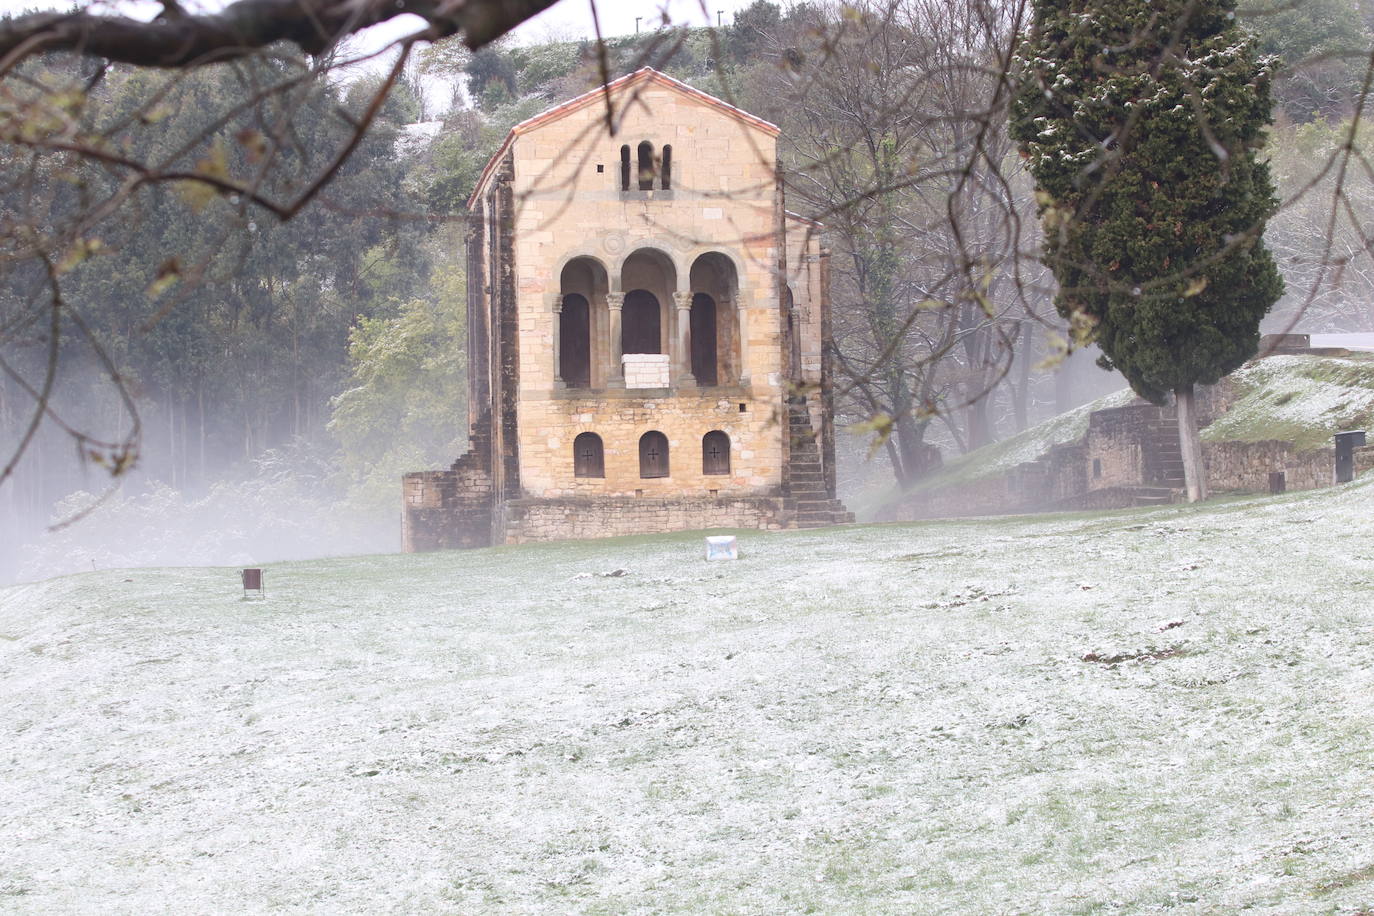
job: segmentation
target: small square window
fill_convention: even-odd
[[[596,173],[604,173],[604,164],[597,164],[596,169]]]
[[[739,412],[744,414],[747,410],[747,406],[746,403],[739,403]]]

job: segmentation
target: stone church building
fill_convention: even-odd
[[[447,469],[405,475],[403,538],[405,551],[723,527],[778,528],[818,526],[853,520],[836,498],[830,373],[824,343],[829,336],[828,261],[815,223],[786,211],[776,152],[778,127],[647,67],[516,125],[483,173],[469,202],[467,247],[470,450]],[[607,130],[608,109],[617,127]]]

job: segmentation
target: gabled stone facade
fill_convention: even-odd
[[[836,499],[830,368],[825,344],[829,335],[828,260],[816,224],[787,212],[776,154],[778,128],[647,67],[517,125],[485,170],[471,198],[467,247],[471,451],[446,471],[412,473],[404,479],[403,543],[406,551],[714,527],[788,528],[852,520]],[[608,101],[616,132],[607,130]]]

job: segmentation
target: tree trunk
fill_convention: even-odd
[[[968,451],[971,451],[990,444],[996,440],[988,410],[988,401],[992,394],[991,388],[984,384],[980,384],[981,392],[974,393],[965,413]]]
[[[1190,503],[1207,499],[1207,483],[1197,420],[1194,386],[1175,389],[1177,419],[1187,498]]]
[[[1013,385],[1012,402],[1016,433],[1024,432],[1029,426],[1030,374],[1033,358],[1032,322],[1026,320],[1022,326],[1020,346],[1016,355],[1019,362],[1019,385]]]

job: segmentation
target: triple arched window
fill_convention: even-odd
[[[637,189],[641,191],[653,190],[657,181],[659,189],[670,190],[672,186],[672,145],[666,145],[662,148],[661,155],[656,157],[653,144],[647,140],[643,140],[633,152],[628,144],[622,146],[620,151],[621,159],[620,179],[622,192]]]

